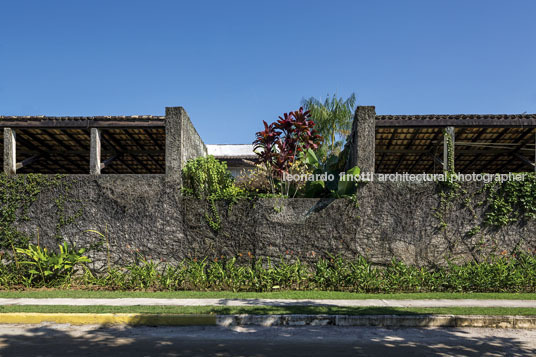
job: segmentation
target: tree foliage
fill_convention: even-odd
[[[332,154],[338,154],[344,145],[345,138],[349,134],[351,130],[353,114],[355,110],[356,101],[356,97],[353,92],[347,99],[339,98],[335,94],[332,96],[328,95],[323,103],[314,97],[302,100],[302,105],[310,112],[311,118],[315,123],[317,131],[324,137],[324,144],[321,149],[320,156],[325,158]]]

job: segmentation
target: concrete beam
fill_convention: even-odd
[[[16,157],[16,137],[15,130],[11,128],[4,128],[4,142],[3,165],[4,173],[8,175],[15,175],[17,166]]]
[[[453,172],[455,169],[454,161],[455,153],[455,129],[452,125],[444,129],[444,135],[443,166],[443,172]]]
[[[90,175],[101,175],[101,133],[100,129],[95,128],[91,128],[90,152]]]
[[[358,106],[355,113],[351,135],[349,141],[349,154],[347,164],[347,169],[357,166],[360,168],[362,173],[374,173],[375,167],[375,122],[376,114],[374,106]]]

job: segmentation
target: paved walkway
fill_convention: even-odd
[[[536,300],[507,300],[499,299],[495,300],[475,299],[443,299],[407,300],[368,299],[358,300],[302,300],[280,299],[174,299],[152,298],[123,298],[101,299],[69,298],[0,298],[0,305],[57,305],[80,306],[93,306],[97,305],[108,306],[237,306],[241,307],[246,306],[322,306],[345,307],[423,307],[505,307],[536,308]]]

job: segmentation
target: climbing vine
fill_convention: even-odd
[[[446,129],[445,128],[444,133],[444,134],[447,146],[447,168],[448,173],[453,174],[455,173],[454,166],[455,161],[454,152],[454,140],[452,134]]]
[[[209,201],[210,203],[210,207],[209,211],[205,213],[205,219],[210,228],[215,232],[219,231],[221,227],[221,218],[219,214],[219,212],[214,199],[210,199]]]
[[[67,195],[71,187],[71,183],[65,180],[63,175],[57,175],[51,176],[39,174],[33,174],[9,176],[0,173],[0,249],[9,249],[13,250],[17,247],[28,245],[29,237],[16,228],[16,222],[30,219],[28,215],[29,209],[42,191],[49,189],[63,188],[55,200],[58,217],[55,235],[57,239],[62,239],[60,232],[61,228],[75,221],[82,213],[82,209],[78,210],[74,215],[68,216],[65,212],[65,204],[68,200]]]
[[[466,191],[462,189],[460,184],[457,179],[454,167],[454,143],[452,135],[445,129],[444,134],[446,142],[447,156],[447,166],[448,170],[444,172],[444,180],[439,182],[438,189],[439,198],[440,198],[438,207],[434,213],[434,214],[439,221],[439,228],[444,230],[447,226],[447,224],[444,217],[448,210],[452,208],[456,199],[466,192]]]
[[[532,219],[536,218],[536,175],[533,173],[527,173],[522,181],[510,180],[503,182],[491,182],[484,187],[488,193],[487,200],[488,206],[485,218],[486,223],[495,226],[504,226],[523,219]]]
[[[207,210],[204,216],[205,220],[211,229],[216,233],[220,230],[222,221],[216,204],[216,200],[225,200],[229,202],[228,211],[229,213],[232,206],[238,199],[247,197],[246,192],[235,185],[234,179],[228,170],[225,162],[220,162],[212,156],[207,156],[188,161],[182,171],[183,186],[182,191],[184,195],[206,200],[208,204]]]
[[[447,226],[444,216],[449,210],[454,209],[456,202],[461,203],[464,208],[468,210],[474,221],[478,223],[466,232],[466,236],[471,237],[482,232],[485,226],[500,227],[524,220],[536,219],[536,173],[523,173],[524,177],[522,180],[513,180],[501,181],[496,177],[480,189],[470,193],[458,182],[454,180],[447,180],[439,184],[439,205],[434,214],[439,221],[440,228],[444,230]],[[482,207],[481,216],[477,214],[476,207]]]

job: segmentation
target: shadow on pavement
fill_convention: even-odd
[[[494,329],[403,329],[324,327],[251,327],[245,328],[201,327],[110,327],[55,325],[24,326],[20,325],[0,325],[0,356],[229,356],[357,356],[362,355],[401,356],[408,355],[417,356],[452,355],[473,356],[494,355],[525,356],[536,355],[534,343],[536,332]]]

